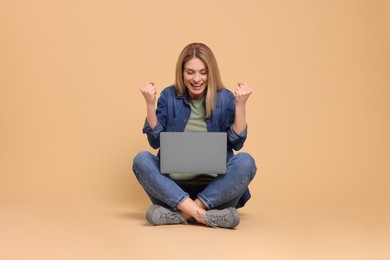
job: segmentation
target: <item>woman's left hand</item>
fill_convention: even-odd
[[[247,83],[240,82],[239,81],[238,86],[234,93],[235,95],[235,99],[236,105],[245,105],[247,100],[252,92],[252,90],[249,85],[245,84]]]

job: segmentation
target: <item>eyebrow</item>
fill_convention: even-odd
[[[196,71],[193,69],[185,67],[184,70],[188,70],[187,71],[189,70],[192,71]],[[206,68],[202,68],[204,69],[200,69],[199,71],[208,71],[208,69]]]

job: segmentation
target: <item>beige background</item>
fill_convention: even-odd
[[[388,259],[390,239],[390,159],[390,1],[349,0],[331,1],[288,0],[270,1],[125,1],[13,1],[3,0],[0,4],[0,227],[0,259],[179,259],[182,255],[189,259]],[[246,81],[254,90],[249,100],[247,116],[250,131],[244,151],[252,153],[260,169],[251,187],[253,198],[241,212],[242,220],[236,231],[189,226],[149,227],[143,216],[150,203],[131,173],[132,158],[141,150],[151,150],[141,130],[145,115],[145,105],[138,86],[149,80],[154,80],[159,90],[173,83],[176,59],[184,46],[193,41],[203,42],[210,46],[216,55],[226,87],[234,91],[237,81]]]

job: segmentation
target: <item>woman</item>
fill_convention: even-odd
[[[171,132],[227,132],[228,143],[227,148],[227,173],[222,175],[183,175],[177,174],[163,175],[160,171],[159,155],[156,156],[148,152],[141,152],[134,158],[133,170],[138,180],[150,198],[153,204],[147,211],[146,218],[149,223],[156,225],[187,223],[187,220],[194,219],[198,222],[212,227],[235,228],[239,223],[239,215],[236,208],[242,207],[250,197],[248,186],[256,172],[256,166],[252,157],[246,153],[233,154],[233,149],[238,150],[242,148],[247,136],[247,125],[245,117],[245,108],[247,100],[253,90],[245,83],[239,83],[234,93],[224,88],[222,82],[216,60],[211,50],[205,45],[201,43],[192,43],[185,47],[178,58],[176,69],[176,81],[174,86],[167,87],[161,92],[156,109],[156,96],[157,92],[154,82],[148,82],[139,89],[146,100],[147,116],[143,130],[146,134],[150,145],[155,149],[159,148],[160,144],[159,134],[164,131]]]

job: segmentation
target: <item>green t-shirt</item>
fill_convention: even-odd
[[[202,99],[196,100],[190,100],[191,114],[188,122],[185,128],[184,132],[207,132],[207,128],[205,118],[206,113],[205,112],[205,106],[203,105],[204,99],[203,97]]]
[[[206,113],[205,110],[204,102],[204,98],[197,100],[190,100],[191,114],[188,122],[185,128],[184,132],[207,132],[207,128],[205,118]],[[192,180],[196,177],[200,175],[198,174],[187,174],[176,173],[174,174],[170,174],[170,177],[175,180],[181,181]],[[214,177],[218,176],[215,174],[207,174],[213,177]]]

